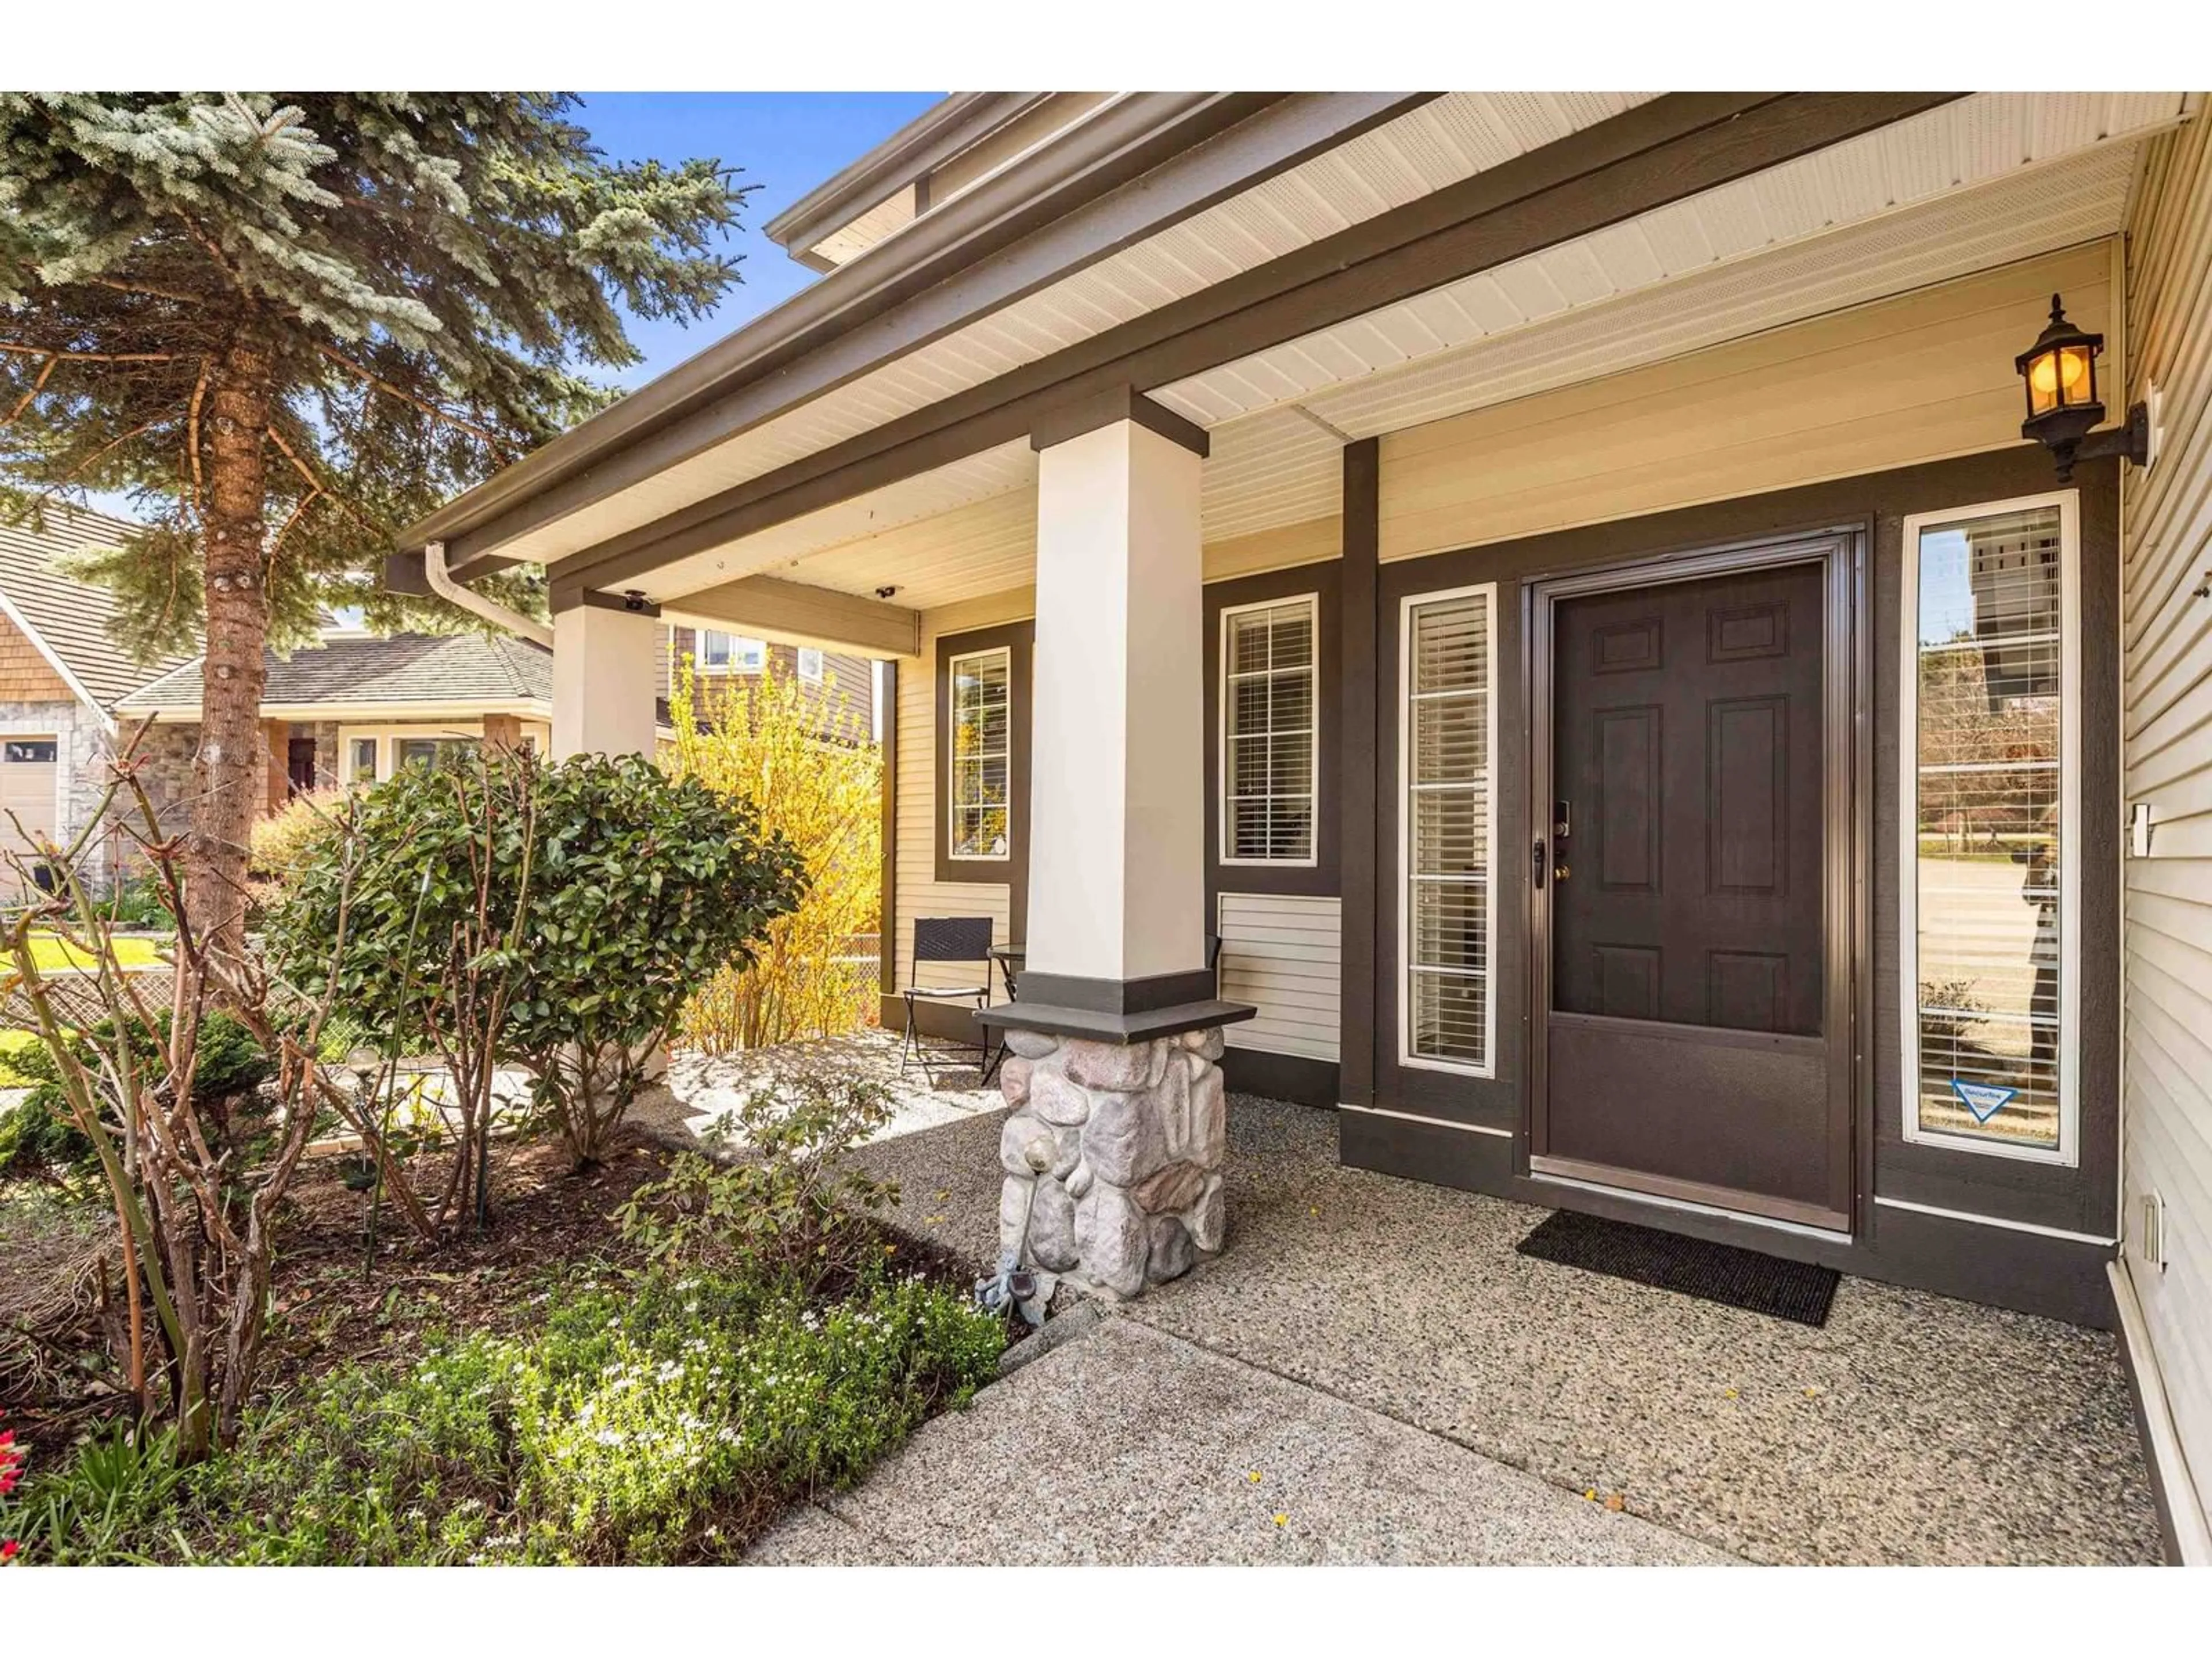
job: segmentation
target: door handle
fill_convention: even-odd
[[[1550,861],[1546,841],[1540,838],[1534,842],[1532,848],[1532,879],[1535,889],[1541,890],[1545,885],[1547,875],[1550,868]]]

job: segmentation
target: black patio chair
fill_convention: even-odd
[[[901,1071],[903,1077],[910,1062],[919,1060],[932,1087],[937,1086],[932,1063],[933,1052],[945,1047],[963,1051],[969,1044],[924,1044],[917,1027],[916,1010],[921,1001],[945,1003],[969,1002],[977,1012],[991,1006],[993,922],[989,917],[921,917],[915,921],[908,986],[904,988],[905,1020]],[[924,962],[976,963],[982,968],[982,984],[925,988],[918,983],[918,966]],[[988,1034],[979,1026],[979,1035],[973,1045],[979,1076],[988,1081],[992,1055]]]

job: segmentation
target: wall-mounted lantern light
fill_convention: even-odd
[[[2132,406],[2122,428],[2105,432],[2092,432],[2106,416],[2097,391],[2097,362],[2103,349],[2103,336],[2083,331],[2065,319],[2060,295],[2053,294],[2050,321],[2031,348],[2014,360],[2026,388],[2027,412],[2021,435],[2044,442],[2057,460],[2059,482],[2069,482],[2076,461],[2118,455],[2141,467],[2148,463],[2150,423],[2148,410],[2142,402]]]

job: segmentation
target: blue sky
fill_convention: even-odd
[[[586,94],[580,119],[611,159],[676,161],[702,155],[741,169],[738,183],[757,185],[741,214],[742,229],[730,240],[732,250],[744,256],[741,278],[712,317],[685,328],[673,323],[631,323],[631,337],[647,354],[646,364],[620,377],[624,386],[641,385],[764,312],[817,277],[760,234],[767,220],[912,118],[943,96],[942,93]]]

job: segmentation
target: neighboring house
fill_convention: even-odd
[[[34,843],[67,843],[99,805],[117,721],[113,710],[125,694],[169,664],[150,669],[132,661],[108,636],[113,599],[106,589],[72,580],[56,570],[55,561],[73,553],[111,545],[137,526],[122,520],[59,504],[46,509],[43,527],[0,520],[0,845],[21,852]],[[17,890],[13,872],[0,868],[0,898]]]
[[[550,741],[552,656],[544,647],[511,636],[399,635],[382,637],[351,629],[326,629],[319,645],[267,656],[261,713],[268,759],[264,770],[267,809],[277,810],[295,793],[389,778],[402,764],[435,758],[444,748],[489,742],[544,750]],[[118,717],[155,722],[141,750],[150,756],[158,798],[182,799],[198,742],[204,659],[193,658],[122,698],[116,706]]]
[[[1346,1164],[1745,1245],[1905,1285],[2122,1330],[2177,1550],[2212,1556],[2212,608],[2203,595],[2212,500],[2212,148],[2201,94],[957,94],[770,223],[823,280],[407,532],[394,580],[433,542],[462,581],[514,559],[544,563],[554,594],[557,752],[652,746],[655,611],[869,654],[888,665],[884,990],[979,978],[976,964],[911,962],[920,918],[978,916],[1022,959],[1006,1091],[1016,1104],[1005,1226],[1078,1274],[1129,1293],[1220,1243],[1219,1044],[1229,1083],[1334,1109]],[[2088,392],[2087,348],[2033,356],[2057,291],[2072,323],[2102,335],[2103,434],[2067,477],[2022,416]],[[2138,399],[2157,409],[2154,464],[2114,430]],[[1056,1170],[1084,1115],[1079,1198]]]
[[[732,679],[740,683],[769,675],[793,681],[818,720],[820,736],[849,743],[873,740],[874,665],[866,656],[787,643],[730,631],[678,625],[665,628],[663,663],[656,693],[664,702],[671,697],[684,661],[690,660],[695,673],[695,715],[703,715],[717,682]]]

